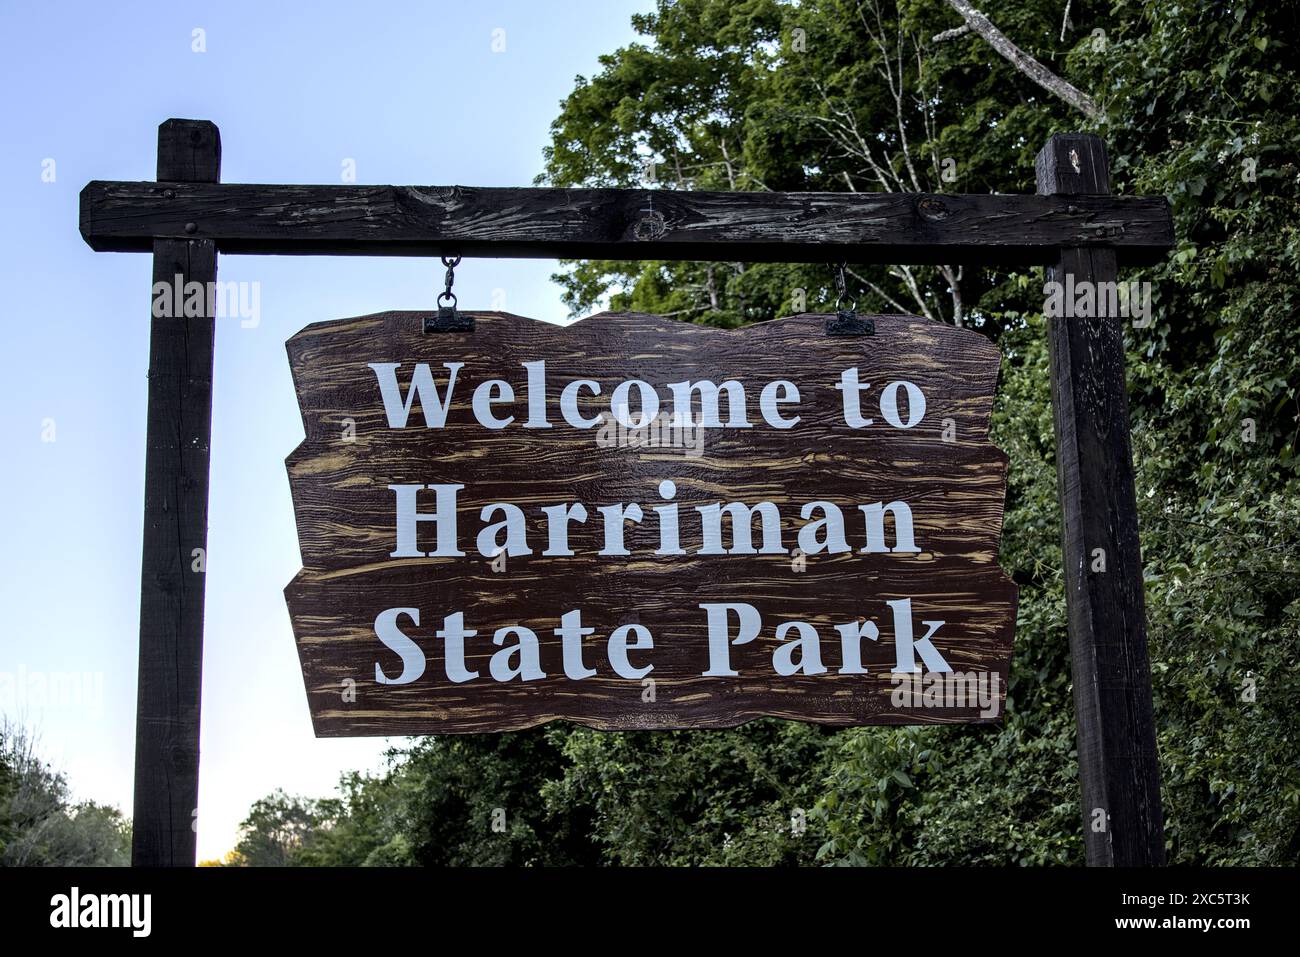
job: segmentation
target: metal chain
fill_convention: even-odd
[[[846,271],[847,263],[841,262],[835,268],[835,279],[834,279],[837,296],[835,304],[835,308],[837,312],[841,311],[842,302],[846,294]],[[849,311],[855,312],[857,303],[855,298],[849,308]]]
[[[437,315],[424,315],[422,322],[423,333],[451,333],[472,332],[475,327],[475,320],[473,315],[458,313],[457,308],[457,298],[452,291],[455,277],[454,270],[461,261],[461,256],[457,255],[453,257],[442,256],[441,261],[446,268],[443,292],[437,296]]]
[[[453,311],[457,304],[457,298],[452,292],[454,280],[454,269],[461,261],[462,256],[458,255],[450,259],[445,256],[441,257],[442,264],[446,267],[445,280],[445,290],[437,297],[437,301],[440,305],[444,300],[450,301]]]

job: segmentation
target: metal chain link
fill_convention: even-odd
[[[847,263],[841,262],[835,268],[835,279],[834,279],[837,296],[835,304],[835,308],[837,312],[841,311],[841,307],[846,294],[847,283],[846,282],[846,273]],[[855,297],[849,308],[849,312],[855,312],[857,303]]]
[[[440,305],[444,300],[450,301],[452,310],[457,306],[457,298],[452,292],[454,280],[454,269],[461,261],[462,256],[458,255],[450,259],[445,256],[441,257],[442,264],[446,267],[445,280],[445,290],[437,297],[437,301]]]

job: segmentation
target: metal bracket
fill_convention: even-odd
[[[826,334],[834,336],[873,336],[875,332],[874,320],[870,317],[858,315],[855,310],[838,310],[835,315],[827,318],[826,323]]]
[[[449,332],[469,332],[474,330],[475,325],[473,316],[462,314],[457,311],[457,299],[452,291],[455,267],[461,262],[461,256],[457,255],[451,258],[442,255],[441,262],[446,267],[445,280],[445,290],[437,297],[438,311],[436,316],[425,316],[423,322],[423,332],[427,334]],[[446,301],[450,305],[441,305]]]
[[[423,333],[472,332],[475,327],[475,321],[472,315],[461,313],[453,306],[440,306],[436,315],[428,315],[423,318]]]

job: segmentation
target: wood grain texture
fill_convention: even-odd
[[[80,225],[85,242],[98,251],[139,251],[157,238],[213,239],[223,253],[512,257],[810,262],[844,259],[852,262],[1014,264],[1046,264],[1060,245],[1112,247],[1125,265],[1158,262],[1172,244],[1172,218],[1164,197],[1074,197],[975,194],[707,192],[665,190],[217,184],[92,181],[81,191]]]
[[[1049,341],[1067,606],[1076,712],[1085,846],[1089,864],[1108,866],[1154,866],[1165,861],[1162,809],[1145,622],[1144,593],[1124,365],[1123,333],[1118,318],[1049,319]],[[1095,135],[1055,135],[1037,158],[1038,190],[1081,198],[1109,191],[1109,171],[1104,145]],[[1064,283],[1069,273],[1077,284],[1115,282],[1116,258],[1112,251],[1066,248],[1047,272],[1048,280]],[[1105,557],[1105,571],[1094,570],[1094,557],[1100,548]],[[1097,829],[1098,811],[1105,813],[1105,828]]]
[[[145,495],[141,582],[139,668],[135,755],[132,863],[137,866],[194,866],[196,853],[194,817],[197,807],[205,573],[194,571],[194,549],[206,549],[214,333],[214,318],[151,318],[145,470]],[[170,120],[160,126],[158,138],[158,177],[170,180],[217,180],[220,167],[220,139],[216,126],[206,121]],[[153,243],[153,282],[211,282],[216,280],[217,252],[211,239],[163,239]]]
[[[878,316],[874,337],[826,336],[826,316],[804,315],[726,332],[639,314],[603,314],[563,328],[501,313],[475,313],[475,332],[424,335],[420,313],[388,313],[310,325],[287,343],[307,439],[287,459],[305,569],[285,588],[317,735],[400,734],[515,729],[563,717],[597,728],[723,727],[767,714],[840,725],[996,720],[975,708],[897,709],[890,702],[895,635],[885,601],[911,598],[917,639],[924,619],[946,622],[933,641],[954,670],[997,673],[1000,715],[1015,615],[1016,587],[996,564],[1006,478],[1006,457],[986,439],[999,352],[978,334],[911,316]],[[600,447],[595,432],[570,428],[558,414],[560,391],[575,377],[598,381],[603,395],[581,400],[583,415],[596,416],[619,381],[642,378],[667,401],[672,382],[736,379],[746,387],[752,429],[705,429],[702,455],[671,448]],[[794,548],[803,503],[825,499],[843,508],[851,553],[809,555],[802,571],[788,554],[697,555],[701,531],[696,504],[773,501],[781,510],[783,546]],[[394,484],[460,484],[458,534],[465,557],[394,558]],[[388,428],[371,363],[403,363],[397,377],[405,388],[415,363],[463,362],[445,426],[427,429],[416,410],[407,429]],[[844,425],[838,375],[852,365],[866,382],[913,381],[927,395],[926,416],[910,430],[892,429],[881,420],[871,389],[862,408],[877,421],[858,431]],[[704,603],[745,602],[758,608],[765,622],[758,640],[731,648],[735,677],[709,677]],[[418,607],[422,624],[405,628],[426,653],[427,671],[416,683],[399,686],[376,683],[375,665],[395,676],[402,664],[374,635],[376,613],[394,607]],[[494,501],[511,502],[525,511],[533,554],[508,557],[501,572],[474,549],[481,507]],[[541,638],[543,681],[495,683],[486,672],[495,628],[525,624]],[[861,553],[865,531],[856,505],[905,500],[913,512],[918,553]],[[826,674],[779,677],[771,665],[778,623],[805,620],[819,630]],[[643,683],[613,675],[605,643],[614,627],[642,624],[654,635],[654,651],[631,654],[636,664],[654,664],[655,701],[645,702]],[[496,377],[515,386],[517,422],[495,433],[480,427],[467,404],[474,387]],[[565,677],[556,629],[561,615],[577,607],[594,632],[584,660],[598,675],[577,681]],[[482,677],[459,685],[448,681],[436,628],[456,610],[479,635],[467,641],[467,666]],[[771,379],[790,379],[799,386],[798,426],[775,431],[758,416],[758,391]],[[569,526],[572,556],[547,556],[540,507],[582,501],[590,520]],[[641,503],[646,519],[626,526],[627,556],[598,556],[604,536],[598,505]],[[525,429],[524,363],[545,358],[551,429]],[[676,482],[684,555],[657,555],[659,482]],[[837,623],[875,621],[881,638],[860,642],[868,675],[837,674],[843,662]],[[345,682],[355,682],[356,701],[344,701]]]

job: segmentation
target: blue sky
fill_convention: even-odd
[[[531,185],[551,123],[577,74],[593,75],[599,56],[633,40],[629,17],[651,0],[569,0],[565,2],[243,3],[5,3],[0,8],[0,80],[5,148],[0,153],[0,265],[7,305],[0,361],[0,434],[4,450],[0,497],[7,505],[0,559],[0,673],[11,692],[0,710],[36,730],[47,759],[67,773],[78,796],[131,807],[150,275],[148,255],[93,253],[76,231],[78,192],[90,179],[153,179],[157,125],[168,116],[209,119],[220,125],[223,181],[338,184],[350,158],[359,184]],[[323,796],[343,769],[379,767],[384,739],[314,739],[281,590],[300,567],[284,459],[303,437],[283,342],[309,322],[391,309],[431,307],[443,275],[437,262],[413,259],[223,256],[219,279],[261,283],[260,323],[247,329],[235,318],[218,320],[214,399],[199,839],[200,857],[218,857],[228,849],[251,802],[275,789]],[[566,317],[549,261],[465,260],[455,285],[463,308],[487,308],[493,294],[508,311],[555,322]],[[76,690],[41,697],[39,681],[76,679]],[[207,52],[192,51],[194,29],[203,29]],[[505,50],[493,52],[493,31],[504,30]]]

